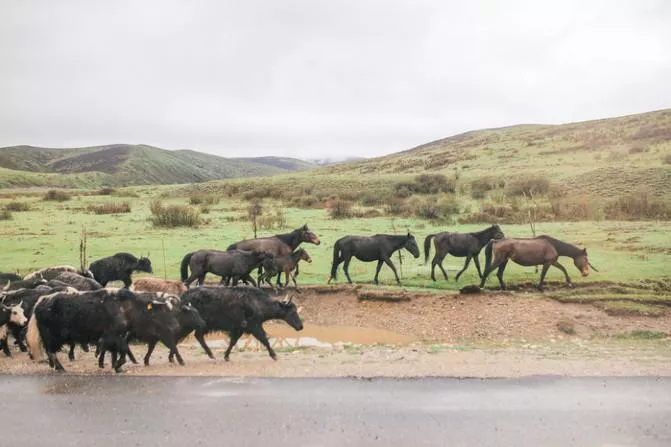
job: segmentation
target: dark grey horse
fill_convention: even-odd
[[[442,272],[446,281],[448,278],[447,273],[443,267],[442,263],[447,254],[457,257],[467,257],[463,269],[456,274],[455,282],[468,267],[472,258],[478,271],[479,278],[482,278],[482,273],[479,261],[479,254],[483,247],[492,239],[503,239],[504,235],[499,226],[495,224],[479,232],[465,233],[455,233],[443,232],[435,234],[431,234],[426,237],[424,242],[425,258],[425,264],[428,260],[430,249],[430,243],[433,238],[436,252],[432,261],[431,272],[431,279],[436,282],[435,273],[435,267],[438,266]]]
[[[415,239],[408,231],[408,234],[402,236],[378,234],[370,237],[364,236],[346,236],[336,241],[333,251],[333,260],[331,274],[328,283],[336,278],[338,265],[344,262],[343,269],[349,282],[352,283],[348,270],[350,262],[353,257],[365,262],[377,261],[378,262],[374,279],[374,283],[378,284],[378,277],[383,263],[386,263],[392,270],[395,276],[397,283],[401,284],[395,267],[390,258],[394,252],[402,248],[407,249],[416,259],[421,255]]]
[[[198,279],[199,285],[203,285],[207,273],[212,273],[222,277],[222,282],[232,279],[234,286],[241,279],[256,286],[255,280],[250,276],[250,272],[263,263],[266,258],[273,256],[264,252],[252,251],[236,250],[223,251],[202,249],[196,252],[188,253],[183,259],[181,265],[181,281],[188,287],[194,280]],[[192,275],[188,276],[189,267]]]

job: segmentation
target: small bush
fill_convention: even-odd
[[[510,181],[506,185],[506,194],[510,197],[527,195],[534,196],[546,194],[550,191],[550,180],[544,175],[527,175]]]
[[[260,229],[265,230],[280,229],[286,227],[286,218],[284,213],[282,210],[278,210],[273,214],[262,216],[258,218],[258,225]]]
[[[664,164],[671,164],[671,154],[668,154],[664,156],[663,161]]]
[[[633,146],[628,150],[629,154],[643,153],[648,151],[649,150],[645,147],[641,146]]]
[[[5,205],[5,210],[15,212],[20,212],[29,211],[30,209],[30,204],[27,202],[18,202],[14,201],[16,202],[11,202]]]
[[[101,188],[97,193],[97,195],[106,196],[116,194],[116,189],[109,187],[103,187],[105,188]]]
[[[171,205],[165,206],[159,201],[155,201],[151,203],[150,208],[152,215],[150,219],[154,226],[171,228],[185,226],[190,227],[194,227],[202,223],[198,210],[188,205]]]
[[[650,219],[671,220],[671,203],[655,199],[650,197],[647,191],[640,191],[635,193],[615,199],[607,203],[604,209],[606,219],[613,220],[629,220]]]
[[[481,177],[483,178],[476,179],[471,182],[471,196],[476,199],[481,199],[485,197],[486,193],[497,188],[501,188],[505,186],[505,180],[492,177]]]
[[[423,174],[415,177],[414,181],[410,183],[405,182],[397,183],[394,188],[394,196],[403,198],[408,197],[413,194],[427,194],[450,193],[454,193],[456,190],[456,179],[450,179],[442,174]]]
[[[573,335],[576,333],[575,326],[574,322],[572,320],[565,318],[561,318],[557,323],[557,329],[562,332],[568,335]]]
[[[430,220],[441,220],[448,219],[459,213],[459,208],[454,196],[447,196],[437,200],[433,199],[427,199],[419,201],[415,206],[414,212],[415,216]]]
[[[43,197],[43,201],[56,201],[60,202],[67,201],[71,199],[71,195],[65,191],[59,190],[48,190]]]
[[[0,220],[10,220],[13,218],[12,214],[9,210],[5,209],[1,210],[0,211]]]
[[[192,205],[214,205],[219,203],[220,199],[218,196],[214,195],[198,194],[190,195],[189,202]]]
[[[87,206],[87,211],[92,212],[98,215],[111,214],[131,213],[131,205],[127,202],[122,202],[118,203],[112,202],[107,203],[96,205],[91,205]]]
[[[551,209],[555,220],[568,221],[599,220],[603,217],[599,201],[591,196],[585,195],[572,197],[551,198],[550,203]]]
[[[332,201],[327,204],[329,216],[333,219],[343,219],[352,217],[352,211],[351,213],[352,206],[352,202],[340,199],[337,199]]]

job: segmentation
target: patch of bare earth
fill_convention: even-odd
[[[124,367],[128,375],[191,375],[287,377],[378,376],[414,377],[419,376],[511,377],[536,374],[585,375],[671,375],[671,344],[668,339],[652,340],[619,339],[614,336],[634,331],[668,332],[671,327],[671,317],[668,312],[657,318],[641,316],[612,316],[589,304],[564,304],[534,293],[457,295],[453,294],[417,294],[406,292],[389,292],[390,300],[360,299],[356,289],[345,288],[323,289],[313,288],[295,296],[294,300],[303,308],[304,331],[298,333],[283,323],[267,323],[266,330],[275,340],[279,361],[273,362],[264,350],[248,339],[242,339],[228,363],[222,360],[227,341],[221,333],[207,336],[217,360],[209,360],[191,337],[179,346],[187,365],[168,365],[166,348],[156,348],[151,366],[129,365]],[[11,359],[0,356],[0,371],[13,374],[53,374],[45,363],[31,362],[24,353],[15,352]],[[78,351],[76,362],[68,362],[65,353],[58,354],[69,373],[88,374],[115,374],[108,369],[99,371],[93,355]],[[144,346],[136,345],[131,347],[140,361],[146,350]],[[566,333],[566,322],[575,332],[574,336]]]

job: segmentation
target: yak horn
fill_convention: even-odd
[[[596,272],[598,272],[600,271],[596,268],[588,261],[588,265]]]

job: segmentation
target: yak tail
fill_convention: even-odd
[[[428,261],[428,260],[430,252],[430,246],[431,240],[437,235],[435,234],[431,234],[427,236],[426,237],[424,241],[425,261],[425,265]]]
[[[333,252],[333,258],[331,271],[331,275],[329,281],[337,279],[337,271],[338,261],[337,263],[340,253],[340,241],[336,241],[334,245]]]
[[[195,252],[192,252],[185,255],[181,263],[180,271],[181,275],[181,281],[185,283],[188,278],[189,274],[188,269],[191,258]]]
[[[485,248],[485,263],[484,272],[488,272],[491,267],[493,246],[495,242],[495,239],[491,239],[487,244]]]
[[[44,352],[42,342],[42,340],[37,321],[37,316],[34,308],[33,314],[30,319],[27,327],[26,340],[29,350],[31,357],[34,361],[40,361],[44,356]]]

